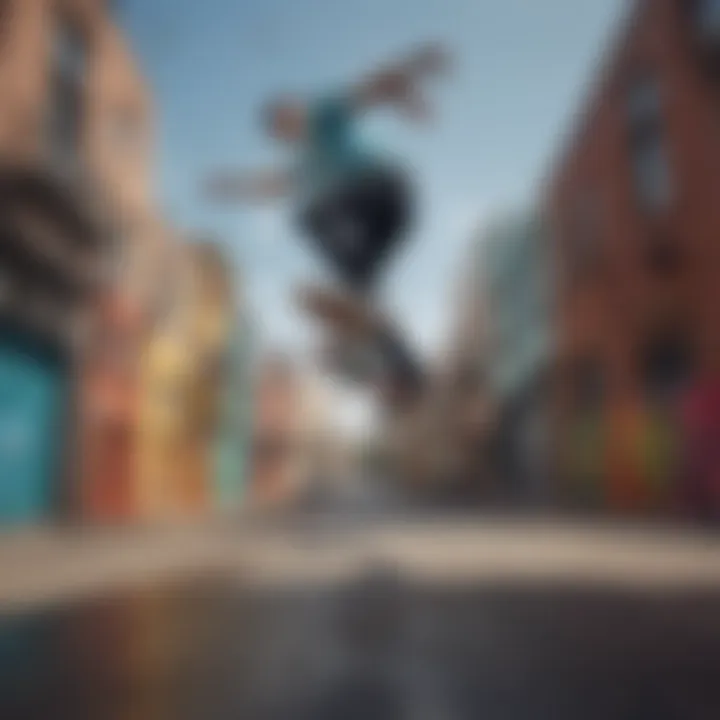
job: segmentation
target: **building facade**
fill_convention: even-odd
[[[170,226],[164,224],[158,229],[165,241],[158,255],[162,260],[162,283],[154,304],[156,309],[151,330],[147,334],[140,360],[140,404],[138,414],[137,439],[138,444],[135,476],[136,518],[143,521],[181,519],[204,504],[204,490],[195,490],[196,477],[192,439],[193,435],[190,408],[193,380],[197,373],[197,359],[193,345],[194,300],[196,292],[191,251]]]
[[[227,499],[232,464],[243,465],[238,454],[217,451],[223,419],[242,425],[224,392],[231,387],[226,364],[241,372],[246,350],[234,299],[235,274],[218,252],[188,244],[159,213],[154,195],[154,110],[151,94],[112,15],[114,4],[103,0],[3,0],[0,6],[0,310],[0,522],[34,522],[61,514],[99,522],[190,517],[213,507],[220,494]]]
[[[4,0],[0,17],[0,95],[3,107],[0,116],[0,231],[3,237],[0,255],[1,300],[0,319],[0,447],[3,496],[0,500],[0,522],[30,522],[79,510],[85,497],[78,479],[82,471],[83,418],[88,410],[83,389],[85,360],[99,312],[108,311],[112,303],[98,302],[124,244],[119,228],[147,211],[150,184],[148,148],[151,141],[148,94],[110,14],[109,3],[78,0]]]
[[[560,367],[557,397],[560,460],[568,488],[588,501],[630,511],[668,510],[686,494],[685,482],[708,483],[708,472],[697,472],[703,458],[679,458],[675,444],[692,445],[691,438],[683,437],[684,407],[693,388],[699,398],[709,398],[720,368],[720,326],[717,321],[720,261],[720,205],[716,199],[720,184],[720,136],[717,131],[720,102],[720,14],[715,0],[642,0],[632,3],[550,177],[546,201],[552,225],[559,281],[557,327]],[[703,488],[707,501],[717,503],[720,492]],[[688,481],[687,462],[695,468],[695,480]]]
[[[134,517],[137,508],[136,471],[138,442],[137,433],[140,403],[139,360],[145,345],[146,328],[140,308],[122,293],[105,292],[99,302],[97,326],[91,344],[84,355],[81,400],[81,427],[78,475],[80,514],[85,521],[95,523],[119,523]]]
[[[238,276],[223,247],[216,243],[183,241],[171,228],[166,227],[167,244],[163,256],[163,294],[157,304],[160,309],[143,353],[141,406],[139,432],[138,488],[141,519],[179,520],[203,517],[214,511],[233,511],[243,500],[251,430],[252,397],[251,388],[252,347],[246,313],[237,296]]]
[[[191,422],[191,447],[193,476],[187,478],[190,500],[195,497],[199,507],[209,509],[216,506],[230,509],[239,503],[242,481],[242,432],[246,430],[243,414],[246,410],[243,394],[245,351],[242,327],[238,317],[237,274],[224,247],[215,242],[205,240],[190,246],[195,291],[192,303],[191,340],[195,363],[195,371],[191,381],[188,415]],[[234,438],[239,454],[232,452]],[[231,437],[237,431],[238,437]]]

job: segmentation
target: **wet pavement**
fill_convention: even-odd
[[[533,720],[714,720],[720,717],[720,587],[632,585],[568,576],[545,581],[537,577],[465,576],[462,581],[423,577],[377,552],[377,543],[343,575],[275,574],[269,583],[246,574],[214,571],[181,580],[154,583],[33,613],[7,615],[0,622],[0,718],[107,719],[215,718],[352,720],[358,718]],[[288,538],[295,547],[308,539]]]

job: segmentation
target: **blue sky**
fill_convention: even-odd
[[[442,39],[457,57],[454,75],[437,91],[437,118],[431,128],[408,128],[390,116],[370,120],[366,134],[380,145],[404,154],[415,165],[422,197],[418,232],[393,267],[388,282],[388,303],[428,352],[441,344],[452,297],[453,276],[459,271],[471,234],[494,210],[525,203],[532,198],[540,177],[547,171],[580,100],[595,63],[625,3],[619,0],[252,0],[123,0],[118,12],[156,96],[160,145],[158,185],[161,202],[168,216],[183,229],[216,232],[233,248],[259,325],[268,343],[295,346],[306,344],[309,326],[293,314],[288,294],[298,280],[318,270],[316,262],[288,225],[284,209],[220,211],[201,202],[196,191],[199,179],[213,165],[265,166],[283,159],[258,130],[257,109],[264,99],[282,90],[317,92],[351,78],[423,40]]]

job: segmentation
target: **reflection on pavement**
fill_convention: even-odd
[[[333,719],[434,718],[652,720],[720,717],[720,635],[719,592],[637,591],[566,584],[480,582],[448,585],[411,580],[392,564],[371,564],[347,581],[250,587],[230,578],[154,587],[4,621],[0,627],[0,716],[4,718],[72,718],[152,720],[183,718],[304,718]]]

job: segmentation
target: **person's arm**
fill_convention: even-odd
[[[426,105],[419,88],[419,83],[426,78],[444,72],[449,60],[443,50],[437,46],[427,46],[412,54],[404,60],[390,65],[372,74],[354,86],[349,93],[349,100],[352,108],[357,112],[363,111],[385,104],[394,104],[413,114],[425,113]]]
[[[289,193],[291,184],[291,177],[289,172],[282,170],[268,170],[251,172],[225,171],[217,171],[208,177],[204,185],[204,194],[210,199],[217,202],[229,203],[270,201],[284,197]]]

